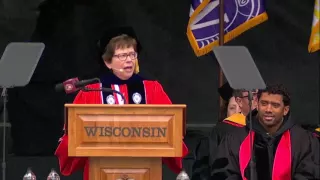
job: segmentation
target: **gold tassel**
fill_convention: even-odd
[[[135,67],[134,72],[136,74],[140,73],[139,72],[139,66],[138,59],[136,59]]]

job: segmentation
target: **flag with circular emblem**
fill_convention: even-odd
[[[187,35],[190,43],[194,51],[197,56],[201,56],[206,54],[210,52],[214,46],[219,46],[219,37],[220,29],[219,22],[220,10],[219,0],[192,0],[190,11],[190,16],[187,28]],[[269,19],[265,10],[264,0],[228,0],[224,2],[224,43],[228,42],[253,27]]]

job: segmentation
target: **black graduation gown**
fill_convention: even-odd
[[[310,124],[301,124],[302,127],[307,130],[311,132],[312,132],[312,133],[315,137],[319,137],[320,139],[320,125]]]
[[[319,179],[319,159],[317,153],[319,153],[319,142],[311,133],[297,125],[294,124],[290,119],[286,117],[282,126],[274,136],[269,136],[254,116],[252,121],[253,123],[253,131],[250,133],[254,143],[254,171],[255,179],[262,180],[304,180]],[[251,157],[249,133],[249,123],[247,120],[247,126],[242,128],[235,129],[234,132],[226,134],[221,143],[218,149],[217,155],[214,160],[212,168],[211,177],[212,180],[231,180],[250,179],[250,171],[249,164]]]
[[[213,162],[217,149],[217,148],[220,143],[222,138],[229,132],[233,132],[233,130],[244,126],[245,124],[245,116],[241,114],[235,114],[225,119],[221,122],[218,122],[217,124],[212,130],[209,136],[207,136],[200,138],[198,143],[195,149],[195,161],[192,168],[192,174],[191,179],[194,180],[206,180],[210,179],[210,174]]]

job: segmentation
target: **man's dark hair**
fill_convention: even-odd
[[[241,94],[247,90],[244,89],[235,89],[234,88],[233,95],[236,99],[236,97],[242,98],[243,96],[243,94]]]
[[[260,98],[262,93],[275,94],[281,95],[282,96],[284,105],[286,106],[290,105],[290,101],[291,101],[289,92],[288,91],[282,84],[275,84],[273,85],[267,85],[266,89],[260,90],[259,90],[257,95],[259,100]]]

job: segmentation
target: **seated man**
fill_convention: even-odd
[[[200,139],[198,144],[195,150],[195,161],[192,170],[192,180],[202,180],[210,178],[210,171],[212,164],[215,153],[216,155],[216,150],[220,142],[224,135],[228,132],[232,132],[234,128],[244,127],[246,123],[246,115],[252,110],[256,108],[257,100],[257,91],[252,92],[253,96],[252,105],[251,109],[250,109],[248,97],[248,92],[244,90],[234,90],[230,87],[229,83],[226,83],[218,89],[220,95],[228,104],[227,108],[232,102],[233,98],[234,98],[238,106],[233,106],[233,110],[231,105],[226,111],[225,107],[223,114],[227,115],[223,117],[223,121],[217,123],[217,125],[213,128],[209,137],[204,137]]]
[[[248,97],[248,92],[244,90],[232,90],[232,89],[228,83],[226,83],[223,88],[225,88],[224,92],[227,89],[231,89],[232,95],[237,103],[240,109],[240,113],[235,113],[230,116],[225,117],[225,118],[222,122],[218,122],[216,126],[211,134],[211,139],[216,139],[218,145],[225,134],[226,133],[230,131],[235,127],[242,127],[246,125],[246,118],[245,118],[249,113],[251,111],[255,109],[256,109],[257,103],[257,90],[253,91],[252,96],[253,94],[252,105],[250,109]],[[220,87],[219,91],[221,95],[221,89]]]
[[[214,161],[211,175],[211,179],[226,180],[241,179],[245,180],[250,179],[250,172],[251,148],[253,145],[253,178],[259,180],[289,180],[294,179],[298,180],[303,179],[319,179],[319,159],[315,153],[319,153],[319,141],[316,141],[314,136],[308,131],[297,125],[293,122],[288,114],[290,109],[290,97],[286,89],[281,85],[268,86],[265,90],[260,90],[258,94],[258,101],[257,112],[252,115],[252,132],[249,128],[250,122],[247,121],[245,127],[235,129],[224,137],[218,149],[217,155]],[[251,135],[253,144],[250,144],[249,133]],[[312,150],[314,147],[318,147],[316,151]]]

